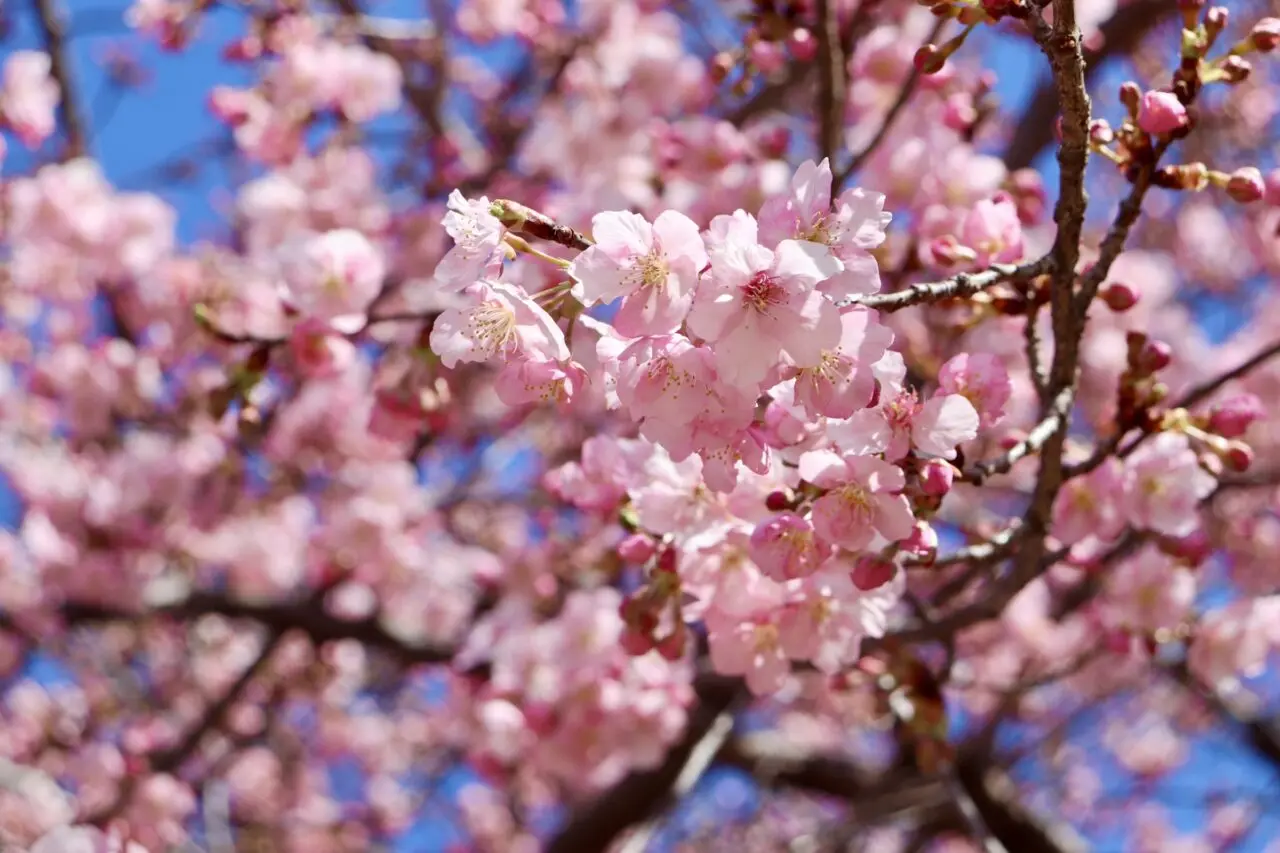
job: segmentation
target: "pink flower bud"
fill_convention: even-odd
[[[750,56],[752,64],[758,69],[766,74],[775,73],[785,65],[786,57],[782,47],[777,43],[761,40],[752,45],[750,49]]]
[[[620,558],[629,563],[640,564],[645,562],[655,553],[656,547],[652,539],[644,534],[637,533],[627,536],[617,547],[617,553]]]
[[[1112,311],[1119,313],[1125,312],[1135,306],[1139,300],[1139,293],[1131,286],[1121,282],[1112,282],[1103,288],[1100,295],[1102,299]]]
[[[1164,134],[1187,126],[1188,119],[1185,107],[1173,93],[1151,90],[1143,94],[1139,106],[1137,122],[1141,129],[1152,134]]]
[[[851,573],[851,580],[857,588],[863,591],[869,591],[880,587],[887,583],[895,577],[897,571],[896,567],[892,562],[876,556],[865,555],[858,559]]]
[[[967,92],[957,92],[948,97],[946,102],[942,120],[945,127],[958,132],[965,132],[978,120],[978,114],[973,102],[972,96]]]
[[[926,521],[918,521],[910,535],[899,543],[900,547],[903,552],[926,560],[931,563],[937,551],[939,542],[937,534],[933,527]]]
[[[1265,53],[1273,50],[1280,45],[1280,19],[1272,17],[1266,17],[1255,23],[1250,35],[1250,41],[1255,49]]]
[[[1226,82],[1234,84],[1243,82],[1251,75],[1252,65],[1245,59],[1239,56],[1227,56],[1222,62],[1220,68]]]
[[[1235,201],[1244,204],[1255,202],[1262,199],[1266,192],[1266,185],[1260,172],[1256,167],[1249,166],[1238,169],[1231,174],[1226,185],[1227,194]]]
[[[669,635],[659,640],[656,647],[660,655],[669,661],[677,661],[683,658],[687,647],[687,634],[682,623]]]
[[[1119,99],[1121,102],[1131,114],[1136,115],[1140,109],[1142,97],[1142,93],[1140,87],[1134,81],[1127,81],[1119,87]]]
[[[929,75],[939,72],[945,64],[947,58],[938,46],[931,44],[926,44],[919,48],[914,55],[913,60],[914,67],[922,74]]]
[[[1207,533],[1202,529],[1198,529],[1194,532],[1181,538],[1167,540],[1163,549],[1171,555],[1195,565],[1199,564],[1209,557],[1213,550],[1213,545]]]
[[[921,488],[924,493],[932,497],[940,497],[946,495],[952,487],[955,471],[954,467],[943,460],[937,459],[931,459],[920,469],[920,478]]]
[[[765,499],[766,508],[773,512],[782,512],[792,508],[795,500],[794,496],[789,489],[781,489],[771,492]]]
[[[1251,467],[1254,459],[1254,452],[1250,446],[1240,441],[1231,441],[1222,455],[1223,460],[1230,469],[1238,473],[1243,473]]]
[[[1172,350],[1169,345],[1161,341],[1153,339],[1148,339],[1139,350],[1133,364],[1135,371],[1142,375],[1151,375],[1167,367],[1172,362]]]
[[[1115,134],[1108,122],[1102,119],[1097,119],[1092,122],[1090,126],[1090,138],[1092,142],[1103,145],[1111,143],[1115,140]]]
[[[1247,392],[1232,397],[1217,404],[1211,409],[1208,426],[1209,430],[1228,439],[1241,437],[1253,422],[1265,414],[1265,409],[1260,397]]]
[[[802,27],[793,30],[788,39],[788,48],[793,58],[802,62],[807,62],[813,60],[817,53],[817,43],[811,31]]]
[[[1047,196],[1042,177],[1036,170],[1027,168],[1014,172],[1010,179],[1010,193],[1013,197],[1021,220],[1026,225],[1038,224],[1043,218],[1047,208]]]
[[[621,647],[627,654],[638,657],[646,654],[654,648],[654,642],[651,636],[637,629],[625,628],[622,633],[619,640]]]
[[[1223,6],[1213,6],[1205,13],[1205,26],[1211,37],[1225,29],[1229,21],[1229,10]]]

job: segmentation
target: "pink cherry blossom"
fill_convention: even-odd
[[[838,263],[815,244],[785,239],[775,251],[758,244],[756,219],[740,210],[731,217],[719,216],[712,222],[711,274],[699,287],[688,321],[690,331],[713,344],[721,356],[721,370],[724,380],[744,388],[758,384],[778,360],[779,348],[798,368],[819,365],[824,350],[834,349],[841,335],[839,316],[833,304],[815,289],[818,283],[838,271]]]
[[[362,233],[349,229],[339,229],[309,238],[287,249],[282,261],[286,298],[294,308],[306,316],[338,323],[339,327],[349,332],[381,289],[385,272],[385,265],[380,252]]]
[[[893,337],[889,329],[879,324],[872,312],[856,309],[841,314],[841,338],[835,347],[823,351],[816,366],[800,369],[795,380],[795,398],[812,417],[846,418],[870,403],[875,381],[871,366],[882,358]]]
[[[0,124],[11,129],[27,147],[36,147],[54,133],[55,126],[54,111],[60,100],[59,84],[50,76],[51,62],[49,54],[24,50],[12,52],[4,63],[3,80],[0,84]]]
[[[1117,460],[1109,459],[1086,476],[1070,480],[1059,493],[1053,509],[1053,532],[1055,537],[1066,544],[1074,544],[1093,536],[1104,541],[1112,540],[1122,532],[1127,523],[1124,494],[1125,482],[1124,466]]]
[[[985,353],[971,354],[961,353],[944,364],[938,375],[939,386],[948,394],[958,394],[968,399],[980,416],[980,428],[989,428],[999,422],[1004,416],[1004,410],[1012,392],[1012,385],[1003,362],[996,356]]]
[[[598,214],[593,218],[594,245],[579,256],[569,268],[576,281],[574,293],[588,305],[623,299],[612,323],[620,334],[630,337],[667,334],[678,330],[687,315],[700,274],[707,263],[706,250],[696,224],[678,211],[664,211],[651,224],[638,215],[624,211]]]
[[[452,367],[461,362],[515,359],[518,355],[526,359],[560,361],[567,359],[569,354],[563,334],[549,315],[518,288],[498,281],[482,281],[467,288],[463,294],[464,306],[447,310],[436,320],[430,336],[430,346],[447,367]]]
[[[961,233],[963,243],[976,251],[975,265],[986,267],[993,263],[1007,263],[1021,259],[1024,252],[1021,222],[1012,198],[1004,193],[993,198],[980,201],[973,207],[965,218]]]
[[[905,477],[901,469],[874,457],[848,455],[843,457],[831,451],[810,451],[800,458],[800,476],[827,492],[813,504],[813,525],[819,536],[830,543],[855,551],[867,548],[877,535],[891,541],[900,540],[912,534],[914,520],[908,501],[899,493],[905,486]]]
[[[435,281],[449,291],[461,291],[483,278],[496,276],[502,265],[498,251],[504,232],[502,224],[490,211],[490,201],[484,197],[474,200],[467,199],[455,189],[449,196],[447,213],[444,218],[445,230],[455,243],[435,268]]]
[[[751,556],[764,573],[775,580],[784,581],[806,576],[816,571],[831,553],[830,549],[822,546],[816,539],[813,526],[807,518],[791,513],[784,513],[770,518],[756,527],[751,536]]]
[[[1172,536],[1185,536],[1194,531],[1199,522],[1199,503],[1212,492],[1216,485],[1214,477],[1200,467],[1198,459],[1184,435],[1168,432],[1159,434],[1140,448],[1126,461],[1124,487],[1125,511],[1129,522],[1135,526]]]

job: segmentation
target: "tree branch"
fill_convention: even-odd
[[[55,7],[55,0],[35,0],[35,8],[45,49],[50,59],[50,72],[60,89],[60,98],[58,106],[59,119],[66,137],[66,149],[63,159],[73,159],[88,153],[88,137],[86,128],[78,111],[79,100],[77,83],[71,70],[67,55],[64,18]]]
[[[1135,0],[1122,6],[1100,28],[1102,44],[1098,50],[1085,52],[1086,65],[1085,82],[1093,82],[1108,58],[1128,54],[1146,34],[1177,12],[1177,5],[1161,0]],[[1059,112],[1059,100],[1055,82],[1051,79],[1042,82],[1030,99],[1023,113],[1012,123],[1016,130],[1003,155],[1004,162],[1011,171],[1030,166],[1040,152],[1052,142],[1055,119]]]
[[[409,644],[389,633],[374,617],[358,620],[341,619],[326,612],[321,604],[311,600],[257,603],[240,601],[218,593],[199,591],[171,604],[139,612],[111,608],[93,603],[69,601],[62,605],[61,614],[69,625],[73,625],[110,621],[132,621],[151,618],[194,619],[207,615],[218,615],[232,619],[246,619],[259,623],[274,632],[301,631],[317,643],[351,639],[383,651],[407,665],[450,662],[453,656],[453,648]]]
[[[1007,281],[1023,281],[1050,271],[1053,262],[1047,257],[1034,262],[1017,266],[1003,264],[996,265],[977,273],[961,273],[942,281],[917,283],[903,290],[890,293],[879,293],[847,299],[838,303],[840,307],[856,304],[889,313],[920,304],[971,297],[997,284]]]
[[[742,693],[739,680],[714,677],[700,679],[698,694],[699,701],[692,713],[684,737],[668,751],[666,758],[658,768],[631,774],[570,817],[566,825],[546,844],[545,853],[602,853],[628,828],[647,819],[662,806],[694,752],[720,717]]]
[[[830,0],[817,0],[816,5],[819,78],[816,108],[819,130],[818,146],[821,159],[827,159],[834,169],[835,154],[842,148],[841,136],[846,105],[845,90],[846,79],[845,60],[841,46],[836,8]],[[832,191],[833,197],[839,190],[834,185]]]

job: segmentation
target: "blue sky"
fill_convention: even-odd
[[[73,0],[71,60],[80,83],[81,111],[92,131],[92,148],[113,183],[123,189],[159,191],[179,212],[179,236],[186,244],[224,235],[224,213],[233,198],[232,181],[220,158],[207,156],[226,132],[210,118],[203,96],[214,85],[248,82],[243,69],[220,59],[221,46],[243,31],[239,13],[220,9],[205,17],[200,36],[181,54],[169,54],[146,39],[129,38],[121,16],[127,0]],[[1198,785],[1267,786],[1275,776],[1234,739],[1213,737],[1196,744],[1191,766],[1171,783],[1184,787],[1192,776]],[[1025,101],[1043,71],[1043,62],[1031,44],[1000,39],[985,46],[998,78],[996,92],[1009,109],[1015,110]],[[734,771],[722,771],[705,778],[696,796],[673,818],[672,827],[687,826],[706,819],[708,814],[747,813],[756,799],[749,783]],[[399,853],[432,853],[459,839],[452,825],[449,803],[471,776],[461,769],[435,781],[439,794],[417,828],[395,845]],[[139,91],[117,98],[102,75],[101,64],[106,51],[124,42],[150,75]],[[1218,300],[1196,304],[1206,327],[1217,338],[1241,322],[1243,307]],[[160,185],[156,166],[193,156],[201,166],[192,181],[176,185]],[[38,34],[26,4],[19,4],[13,17],[18,28],[7,46],[38,47]],[[373,13],[393,17],[415,17],[427,3],[410,0],[389,0],[365,4]],[[16,525],[20,511],[10,491],[0,487],[0,524]],[[25,169],[30,159],[13,144],[3,170],[6,176]],[[1115,833],[1099,828],[1094,836],[1099,851],[1117,850]],[[1172,809],[1172,813],[1188,829],[1203,817],[1199,809]],[[1056,179],[1056,163],[1047,154],[1039,161],[1050,184]],[[32,668],[43,678],[56,676],[56,662],[42,661]],[[1264,849],[1262,832],[1236,850],[1247,853]],[[336,774],[344,790],[355,781],[349,771]]]

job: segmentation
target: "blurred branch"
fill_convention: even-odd
[[[50,59],[50,74],[59,85],[60,93],[58,113],[66,138],[66,149],[63,159],[73,159],[88,153],[88,142],[87,131],[78,110],[79,106],[78,87],[68,60],[64,19],[55,5],[56,0],[34,0],[36,13],[45,49]]]
[[[569,817],[567,823],[547,844],[544,853],[602,853],[629,828],[647,819],[662,807],[695,752],[720,719],[741,694],[742,686],[738,680],[715,677],[699,679],[698,700],[683,738],[669,750],[662,764],[651,770],[634,772]]]
[[[1119,8],[1111,18],[1101,25],[1100,31],[1103,42],[1098,50],[1084,52],[1086,64],[1085,75],[1086,82],[1093,82],[1107,59],[1128,54],[1147,33],[1176,14],[1178,6],[1165,0],[1133,0]],[[1017,128],[1004,153],[1003,160],[1010,171],[1030,166],[1038,154],[1053,141],[1055,119],[1061,107],[1055,83],[1051,79],[1041,82],[1022,114],[1011,123]]]
[[[921,76],[920,69],[913,64],[894,101],[886,112],[874,135],[843,169],[836,173],[833,188],[833,196],[838,193],[846,181],[861,168],[880,146],[913,96]],[[941,18],[934,25],[921,46],[934,43],[941,35],[949,19]]]
[[[383,651],[405,664],[445,663],[453,658],[453,649],[439,646],[410,644],[392,635],[373,617],[357,620],[345,620],[329,614],[321,603],[309,600],[289,602],[244,602],[215,592],[197,591],[175,602],[139,612],[113,608],[93,603],[68,601],[61,606],[61,614],[69,625],[107,621],[127,622],[150,618],[194,619],[207,615],[218,615],[226,618],[252,620],[274,632],[301,631],[316,643],[350,639]]]

